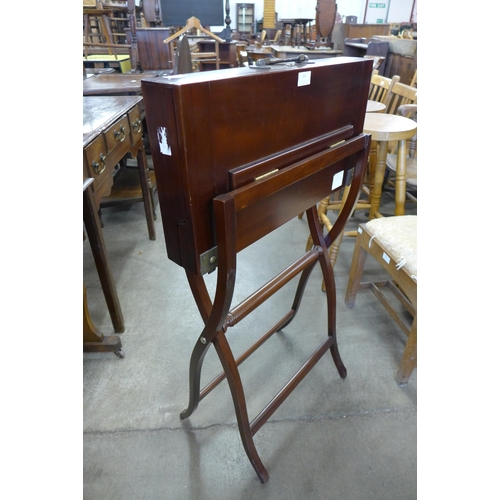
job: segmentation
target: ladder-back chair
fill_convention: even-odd
[[[397,114],[397,111],[400,106],[408,104],[417,104],[417,88],[411,86],[397,81],[392,85],[391,89],[387,92],[384,103],[386,104],[386,113],[391,114]]]
[[[389,92],[391,91],[395,83],[399,82],[400,78],[398,75],[395,75],[391,78],[385,77],[378,74],[372,74],[370,88],[368,99],[371,100],[385,103]]]

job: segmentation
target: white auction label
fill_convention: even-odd
[[[301,86],[310,85],[311,79],[311,71],[307,71],[303,72],[300,72],[298,75],[298,86]]]

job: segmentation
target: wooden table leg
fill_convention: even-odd
[[[87,301],[86,289],[84,285],[83,290],[83,352],[112,352],[120,358],[124,358],[124,353],[122,349],[121,339],[117,335],[105,336],[97,329],[93,323],[88,310]]]
[[[380,216],[379,210],[383,183],[388,150],[388,141],[379,141],[378,146],[377,161],[375,167],[373,182],[373,190],[371,194],[371,205],[369,218],[372,219]]]
[[[108,256],[102,232],[100,220],[98,216],[98,212],[92,188],[89,187],[83,191],[83,217],[89,241],[100,280],[107,305],[114,328],[115,333],[122,333],[125,329],[123,315],[110,265]]]
[[[144,149],[142,146],[138,151],[137,156],[138,167],[143,197],[149,236],[149,240],[156,240],[153,205],[150,186],[150,181],[147,172],[147,162]]]

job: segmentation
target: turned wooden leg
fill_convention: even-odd
[[[378,148],[377,161],[374,174],[370,213],[369,218],[371,219],[380,216],[379,212],[382,188],[386,166],[386,162],[388,150],[388,141],[379,141]]]
[[[398,146],[395,178],[395,215],[405,215],[406,184],[406,140],[400,140]]]

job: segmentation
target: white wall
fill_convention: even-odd
[[[317,0],[275,0],[275,9],[278,14],[278,19],[295,18],[308,18],[315,19]],[[383,0],[390,3],[387,22],[392,23],[409,22],[413,4],[413,0]],[[338,12],[341,16],[356,16],[358,23],[363,23],[366,5],[367,0],[337,0]],[[254,3],[255,17],[256,21],[263,19],[263,0],[254,0],[248,3]],[[230,1],[230,6],[231,28],[236,29],[236,2]],[[225,18],[225,0],[223,2],[224,16]]]

